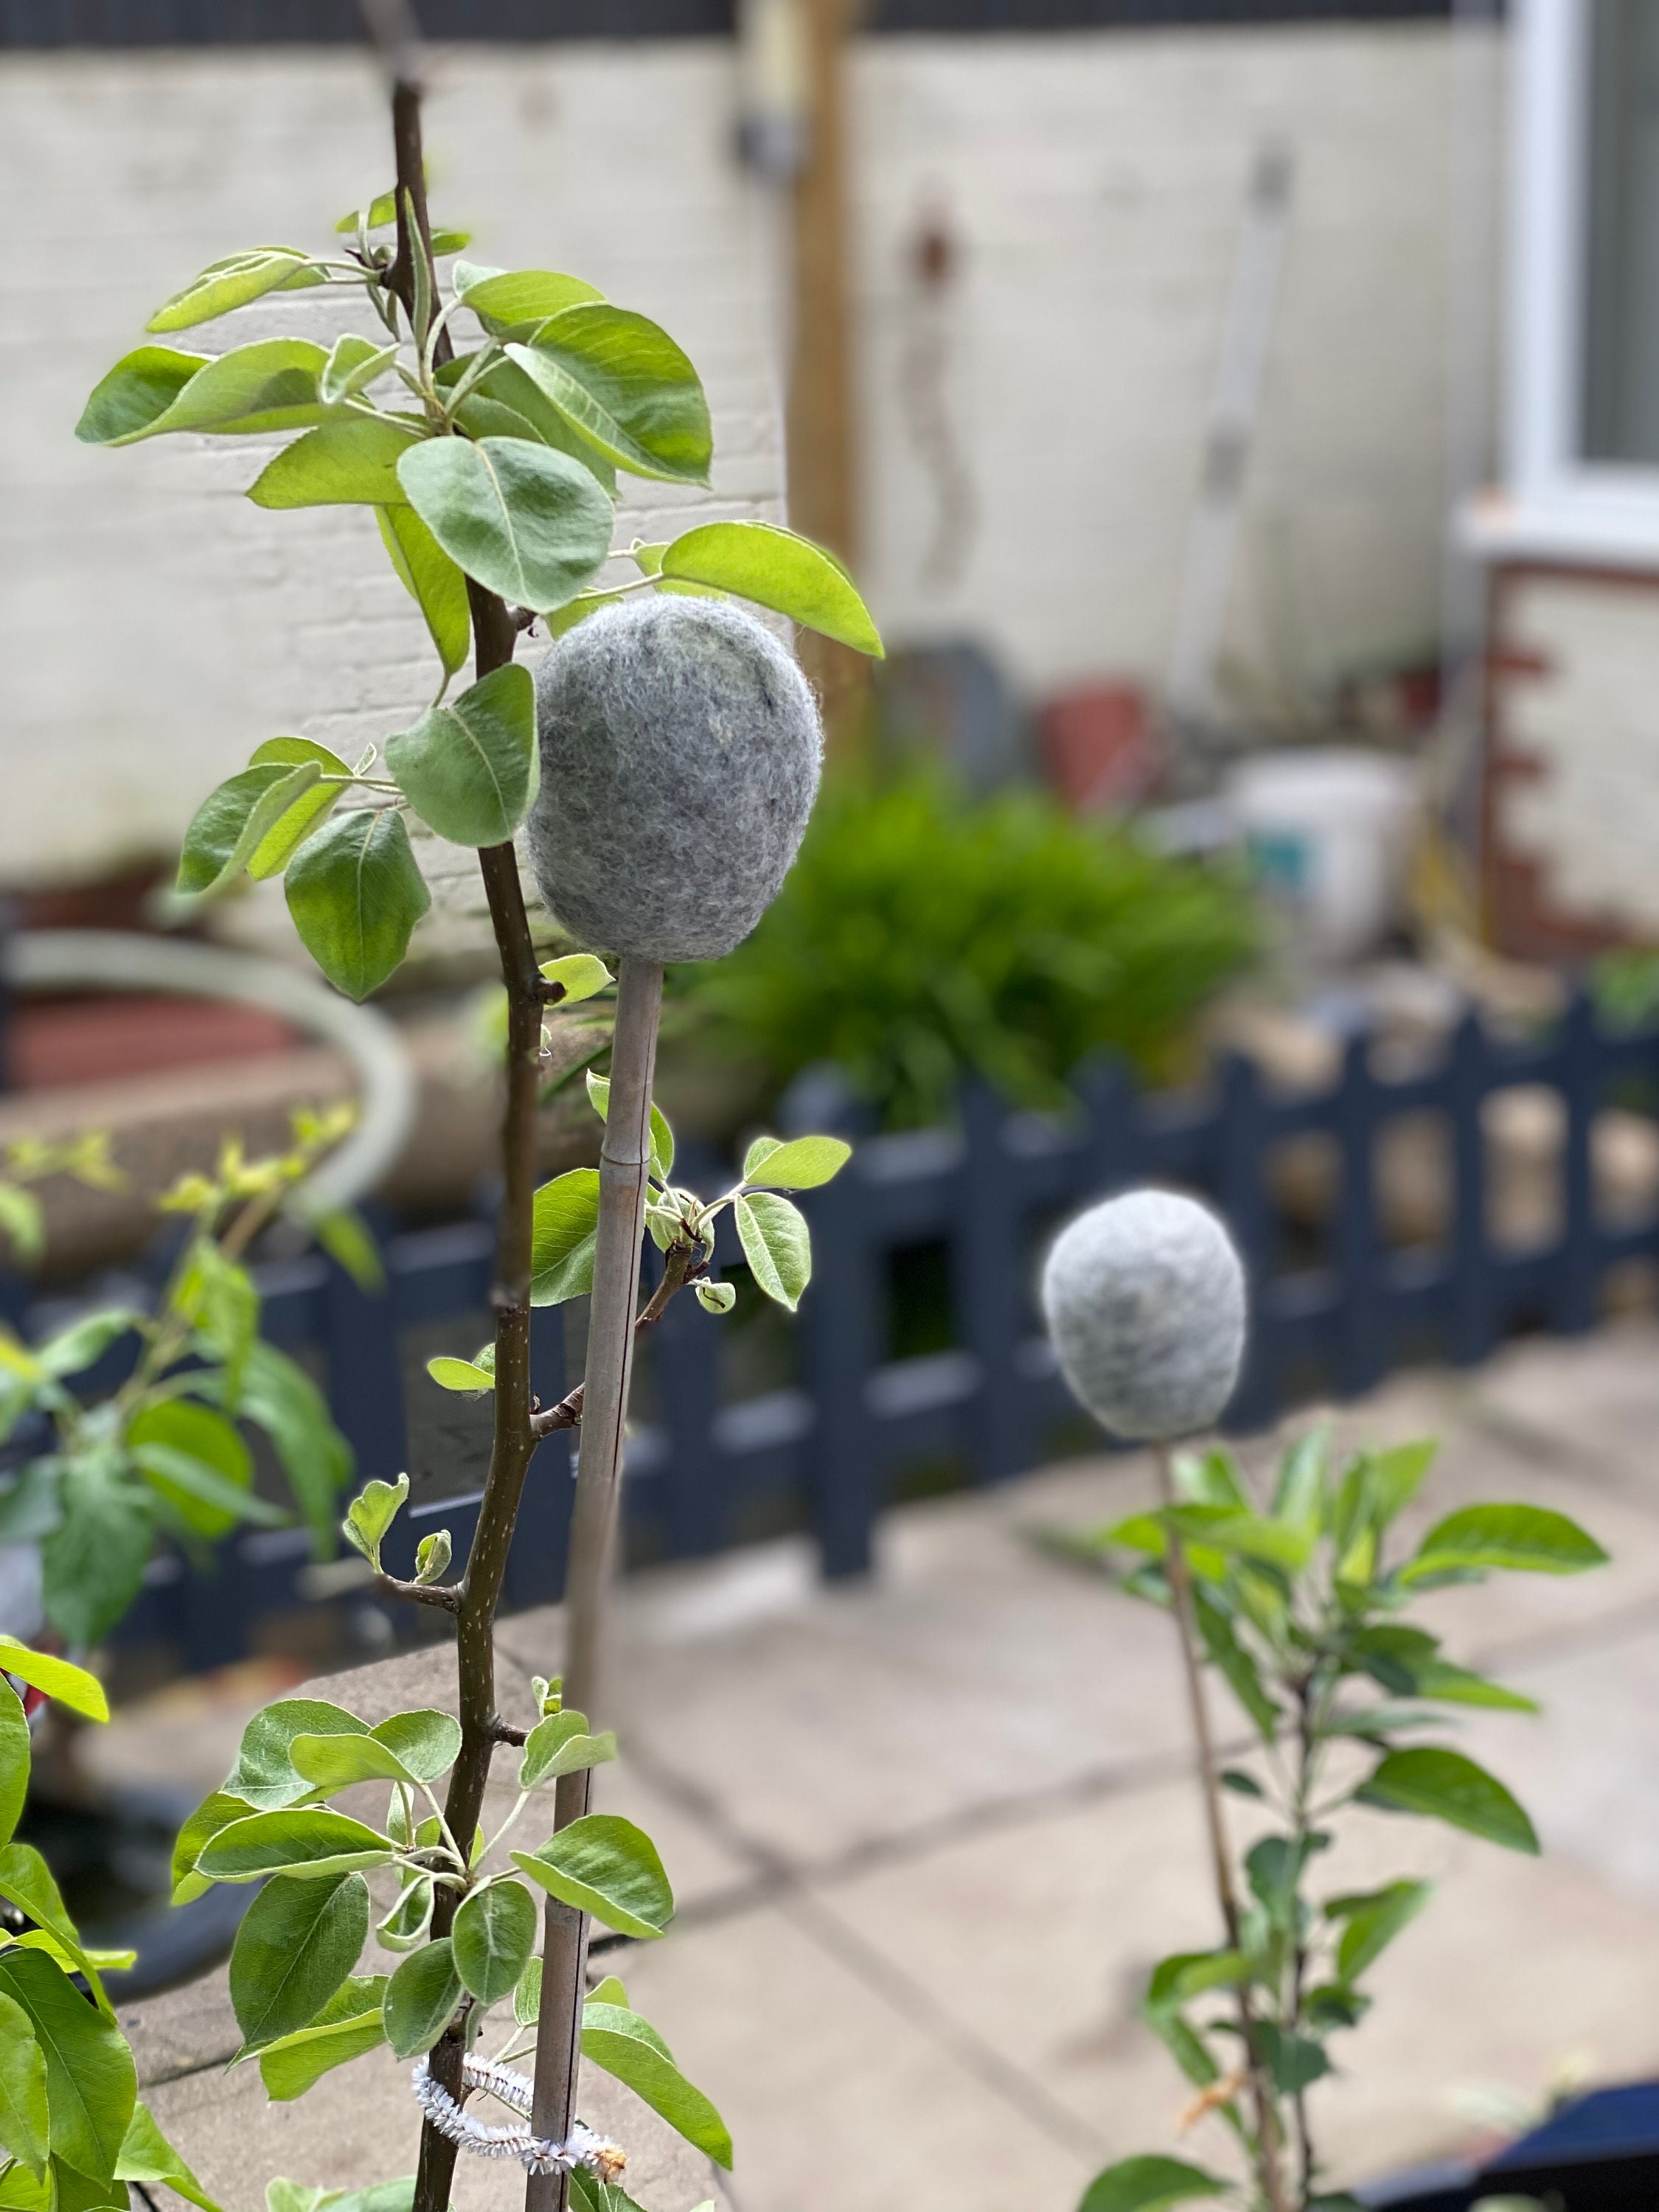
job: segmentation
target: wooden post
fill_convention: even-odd
[[[790,524],[852,565],[860,552],[848,302],[844,51],[859,0],[799,0],[807,62],[806,157],[794,183],[792,338],[787,431]],[[861,656],[814,633],[800,633],[800,660],[822,701],[827,732],[833,742],[858,722],[867,695],[869,663]]]

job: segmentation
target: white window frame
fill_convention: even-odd
[[[1644,566],[1659,564],[1659,469],[1589,463],[1580,453],[1586,301],[1585,235],[1589,82],[1590,0],[1516,0],[1513,24],[1504,495],[1479,501],[1467,520],[1475,544],[1486,551]]]

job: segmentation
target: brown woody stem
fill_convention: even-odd
[[[1180,1536],[1169,1529],[1164,1564],[1181,1646],[1214,1882],[1230,1948],[1240,1947],[1241,1916],[1222,1804],[1218,1763],[1203,1686],[1200,1644],[1188,1565]],[[1255,2014],[1247,1986],[1238,1985],[1237,2008],[1249,2085],[1257,2122],[1257,2172],[1270,2212],[1291,2212],[1280,2164],[1281,2137],[1273,2087],[1261,2055]],[[1170,1449],[1159,1445],[1157,1454],[1161,1493],[1166,1509],[1177,1504]]]

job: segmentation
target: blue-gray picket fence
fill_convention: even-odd
[[[1312,1390],[1352,1397],[1408,1358],[1474,1364],[1519,1325],[1570,1334],[1593,1325],[1607,1270],[1635,1258],[1659,1259],[1659,1218],[1600,1219],[1592,1181],[1592,1122],[1615,1086],[1645,1111],[1659,1096],[1659,1032],[1613,1032],[1578,998],[1547,1036],[1522,1043],[1493,1040],[1471,1016],[1431,1066],[1401,1077],[1379,1071],[1370,1041],[1353,1037],[1334,1085],[1291,1096],[1269,1087],[1249,1060],[1231,1059],[1205,1094],[1139,1094],[1109,1068],[1085,1073],[1068,1116],[1011,1112],[983,1088],[965,1091],[957,1127],[871,1135],[832,1075],[803,1079],[787,1104],[787,1127],[839,1127],[855,1139],[854,1157],[833,1185],[801,1197],[814,1235],[814,1276],[793,1330],[793,1380],[745,1398],[727,1390],[729,1323],[678,1300],[650,1345],[647,1409],[628,1444],[624,1510],[629,1528],[654,1557],[714,1553],[769,1516],[809,1525],[829,1576],[865,1571],[889,1487],[905,1467],[948,1455],[968,1480],[995,1483],[1041,1462],[1062,1439],[1070,1405],[1038,1324],[1032,1288],[1040,1243],[1052,1224],[1094,1196],[1145,1180],[1203,1193],[1229,1221],[1249,1273],[1254,1317],[1247,1364],[1225,1422],[1236,1432],[1261,1428]],[[386,1291],[369,1297],[321,1255],[264,1270],[265,1332],[283,1348],[325,1354],[330,1397],[365,1476],[393,1476],[409,1462],[400,1334],[487,1306],[494,1234],[483,1219],[386,1237]],[[167,1561],[153,1577],[125,1632],[167,1638],[198,1668],[242,1652],[259,1617],[301,1602],[307,1553],[300,1530],[246,1532],[225,1543],[216,1574]],[[1493,1237],[1483,1103],[1493,1092],[1527,1084],[1559,1094],[1564,1127],[1556,1229],[1544,1243],[1516,1249]],[[1449,1219],[1437,1244],[1395,1248],[1386,1239],[1377,1194],[1378,1137],[1402,1115],[1440,1116],[1449,1166]],[[559,1594],[572,1484],[569,1438],[556,1437],[537,1451],[513,1553],[505,1601],[520,1607]],[[1310,1132],[1331,1139],[1340,1164],[1325,1251],[1310,1260],[1274,1209],[1267,1170],[1276,1146]],[[893,1255],[931,1244],[947,1255],[951,1344],[920,1357],[893,1358]],[[407,1572],[420,1534],[446,1524],[464,1559],[478,1504],[472,1493],[416,1505],[388,1545],[388,1563]],[[562,1310],[535,1315],[535,1388],[546,1403],[567,1387]],[[680,1171],[696,1188],[719,1188],[721,1163],[686,1158]],[[716,1265],[742,1264],[726,1216]]]

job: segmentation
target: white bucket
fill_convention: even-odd
[[[1322,966],[1349,962],[1372,951],[1401,911],[1416,800],[1415,775],[1408,763],[1357,748],[1296,747],[1263,754],[1238,765],[1228,778],[1224,796],[1261,884],[1291,913],[1301,950]]]

